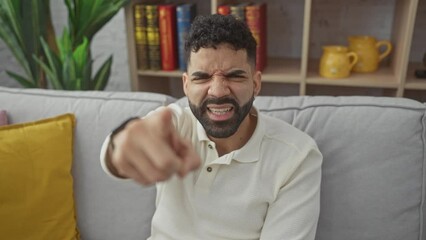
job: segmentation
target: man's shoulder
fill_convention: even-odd
[[[178,103],[172,103],[167,106],[167,107],[171,109],[174,117],[179,118],[183,118],[181,117],[188,118],[192,118],[194,117],[189,107],[188,106],[184,106]]]
[[[322,155],[314,139],[306,133],[287,122],[277,118],[263,114],[261,114],[259,118],[265,128],[260,151],[260,158],[266,169],[269,171],[268,174],[276,176],[280,187],[284,185],[296,171],[301,172],[310,171],[314,169],[319,172],[322,160]],[[304,166],[301,168],[298,166]]]
[[[308,134],[287,122],[281,119],[261,113],[259,115],[265,129],[265,134],[264,139],[273,142],[277,144],[282,145],[284,144],[297,149],[300,150],[312,148],[317,148],[315,140]]]
[[[167,106],[167,107],[171,109],[172,113],[172,117],[174,126],[175,126],[177,131],[183,136],[190,138],[192,138],[197,131],[197,120],[193,114],[189,107],[180,105],[181,104],[173,103]]]

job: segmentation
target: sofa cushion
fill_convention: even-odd
[[[425,239],[425,208],[425,148],[425,106],[418,102],[406,99],[375,97],[257,97],[255,104],[261,112],[283,119],[306,132],[316,140],[324,156],[321,198],[321,211],[317,235],[317,240],[357,240],[361,239],[406,240],[414,240]]]
[[[174,101],[174,98],[161,94],[134,92],[63,91],[36,89],[13,89],[0,87],[0,109],[8,110],[9,122],[15,123],[28,121],[39,118],[54,116],[64,112],[72,112],[76,117],[73,170],[76,206],[77,212],[77,223],[82,239],[145,239],[150,235],[151,218],[155,208],[155,187],[143,187],[130,181],[118,181],[106,175],[101,168],[99,161],[100,148],[107,135],[124,120],[132,116],[141,116],[158,107],[166,105]]]
[[[78,234],[76,222],[73,192],[73,178],[71,173],[74,117],[71,113],[53,118],[32,122],[0,127],[0,230],[2,239],[31,239],[35,240],[54,239],[78,239]]]

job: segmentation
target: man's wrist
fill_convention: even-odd
[[[112,152],[115,148],[114,142],[113,141],[115,136],[124,129],[127,125],[129,123],[134,120],[139,119],[141,119],[138,117],[132,117],[128,119],[121,123],[118,127],[114,129],[110,135],[110,147]]]
[[[105,156],[105,166],[109,173],[116,177],[121,178],[126,178],[122,176],[118,173],[118,172],[114,165],[112,163],[112,159],[111,161],[112,155],[112,149],[111,140],[109,145],[108,143],[107,152]]]
[[[112,131],[109,137],[109,143],[106,150],[105,159],[105,166],[108,171],[113,175],[119,178],[125,178],[119,174],[115,167],[112,163],[112,159],[113,151],[115,147],[114,142],[114,137],[126,127],[131,121],[139,119],[139,117],[131,117],[123,122],[116,128]]]

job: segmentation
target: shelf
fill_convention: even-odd
[[[360,87],[381,88],[398,88],[399,84],[397,80],[391,67],[380,67],[376,72],[372,73],[351,73],[350,77],[346,78],[338,79],[329,79],[319,76],[319,60],[315,61],[311,61],[309,65],[310,66],[308,72],[306,82],[308,84],[322,85],[337,86]]]
[[[298,83],[302,80],[301,71],[301,61],[296,59],[269,58],[268,57],[268,62],[267,66],[262,73],[262,82],[290,83]]]
[[[147,70],[137,70],[138,76],[163,77],[174,77],[181,78],[183,73],[183,72],[179,70],[171,71],[165,71],[157,70],[159,71]]]
[[[268,58],[268,64],[262,74],[262,82],[288,83],[299,83],[302,79],[300,72],[300,60],[290,59]],[[183,72],[178,70],[172,71],[162,71],[142,70],[138,70],[138,76],[155,77],[172,77],[181,78]]]
[[[425,80],[417,79],[418,80],[413,80],[406,83],[405,88],[405,89],[416,90],[426,90],[426,78]],[[425,94],[426,96],[426,93]]]
[[[307,84],[323,85],[336,86],[361,87],[380,88],[391,88],[395,89],[398,88],[398,83],[389,79],[389,77],[383,76],[378,77],[376,76],[369,77],[363,76],[355,76],[355,74],[349,78],[343,79],[328,79],[320,77],[308,77]],[[373,78],[377,78],[373,81],[371,79]]]
[[[414,73],[416,69],[425,69],[425,68],[422,63],[410,63],[408,67],[406,81],[405,85],[405,89],[416,90],[426,90],[426,79],[419,79],[415,77]]]

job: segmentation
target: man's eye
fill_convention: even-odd
[[[205,82],[209,80],[211,78],[207,76],[199,76],[197,77],[193,77],[192,80],[194,82]]]
[[[246,79],[247,79],[247,77],[243,75],[228,75],[230,76],[226,76],[226,78],[232,81],[242,81]]]

